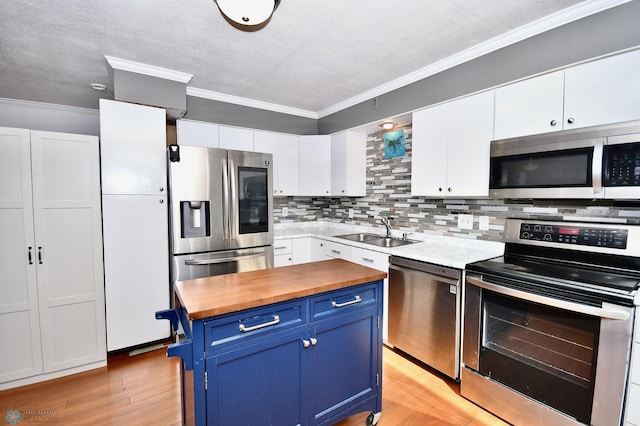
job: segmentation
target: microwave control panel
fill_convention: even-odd
[[[625,144],[607,145],[604,149],[604,169],[603,184],[608,187],[619,186],[640,186],[640,143],[623,143]]]
[[[522,223],[520,227],[520,232],[519,239],[526,240],[560,243],[575,245],[593,246],[610,248],[623,249],[627,248],[628,231],[624,229],[616,229],[565,225],[555,225],[531,223]]]

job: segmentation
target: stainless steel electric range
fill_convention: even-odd
[[[464,295],[463,364],[461,379],[461,394],[511,423],[519,425],[570,425],[581,424],[606,425],[620,424],[622,413],[635,312],[634,301],[640,282],[640,226],[622,224],[586,223],[521,219],[508,219],[505,228],[505,256],[467,265]]]

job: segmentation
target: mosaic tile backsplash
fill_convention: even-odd
[[[380,222],[380,216],[392,217],[392,230],[404,233],[425,233],[486,240],[501,241],[505,218],[509,217],[613,222],[618,223],[640,223],[640,202],[627,201],[623,202],[578,200],[534,200],[460,199],[436,199],[411,196],[411,126],[404,128],[406,156],[385,159],[382,130],[367,136],[367,196],[334,198],[322,197],[275,197],[274,202],[274,223],[300,222],[322,220],[357,225],[384,227]],[[473,229],[458,229],[458,214],[473,214]],[[282,217],[282,207],[288,207],[288,217]],[[349,209],[353,209],[353,218],[349,218]]]

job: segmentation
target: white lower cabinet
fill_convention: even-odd
[[[7,128],[0,128],[0,144],[3,154],[0,158],[0,233],[0,336],[4,348],[0,353],[0,389],[5,389],[106,365],[106,350],[101,226],[99,144],[97,137]]]
[[[293,264],[292,243],[292,239],[279,239],[274,241],[273,247],[274,255],[274,267],[277,267],[291,265]]]
[[[355,263],[388,273],[389,269],[389,255],[385,253],[365,249],[357,247],[351,247],[351,261]],[[382,331],[383,341],[388,341],[388,298],[389,282],[388,277],[383,280],[383,333]]]

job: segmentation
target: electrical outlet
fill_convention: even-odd
[[[353,208],[349,208],[348,211],[348,218],[351,219],[353,218],[354,212]]]
[[[458,214],[458,228],[463,229],[473,229],[473,215],[469,214]]]
[[[283,207],[282,210],[282,215],[283,217],[287,217],[288,215],[288,207]]]
[[[479,229],[482,230],[489,230],[489,222],[490,224],[489,217],[487,216],[480,216],[479,219]]]

